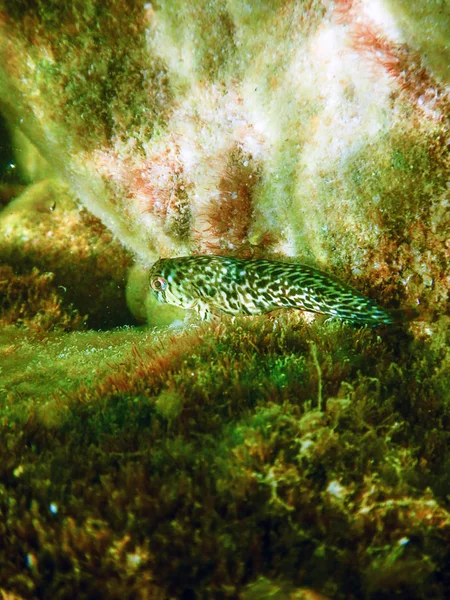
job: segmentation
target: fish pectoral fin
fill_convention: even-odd
[[[209,305],[205,303],[201,302],[198,302],[195,307],[196,310],[199,316],[202,321],[207,321],[211,320],[211,310]]]

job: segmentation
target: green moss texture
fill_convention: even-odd
[[[444,1],[296,0],[258,2],[94,0],[0,0],[0,597],[4,600],[50,599],[223,600],[444,600],[450,597],[450,185],[449,15]],[[157,258],[200,254],[298,261],[334,274],[386,307],[418,318],[369,330],[297,311],[278,311],[262,317],[216,317],[201,323],[188,311],[159,305],[149,290],[148,270]]]
[[[157,333],[128,330],[99,334],[73,333],[49,338],[40,351],[40,365],[34,365],[33,389],[18,375],[11,377],[2,410],[2,543],[0,584],[23,597],[87,597],[123,598],[254,597],[260,586],[289,587],[280,597],[295,598],[311,589],[330,598],[444,598],[448,592],[450,521],[447,500],[450,492],[449,467],[449,354],[437,336],[430,345],[411,336],[354,329],[337,324],[306,324],[293,314],[279,319],[225,321],[182,332],[163,330]],[[30,344],[17,337],[3,341],[4,364],[10,374],[18,360],[29,362]],[[448,329],[448,319],[438,325],[443,337]],[[56,373],[46,373],[46,364],[57,365]],[[44,398],[50,386],[61,391]]]

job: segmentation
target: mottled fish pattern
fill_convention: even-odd
[[[187,309],[195,309],[204,320],[212,311],[233,314],[257,315],[284,308],[290,308],[330,315],[355,324],[372,326],[394,323],[394,317],[381,308],[372,300],[361,295],[358,291],[335,278],[312,267],[299,264],[257,259],[241,259],[217,256],[190,256],[159,260],[151,268],[149,276],[150,285],[159,301]]]

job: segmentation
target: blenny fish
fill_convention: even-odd
[[[207,319],[212,311],[231,314],[258,315],[279,309],[296,309],[329,315],[355,324],[372,326],[395,323],[398,319],[350,286],[332,276],[306,265],[261,259],[242,259],[218,256],[186,256],[159,260],[151,267],[149,275],[150,285],[159,301],[187,309],[195,309],[202,319]]]

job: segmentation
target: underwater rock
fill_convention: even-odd
[[[272,258],[292,257],[333,274],[385,305],[412,307],[419,303],[439,313],[447,310],[448,252],[445,231],[450,225],[447,207],[449,90],[434,74],[422,49],[422,16],[430,31],[445,42],[447,15],[438,1],[410,8],[376,0],[272,3],[260,7],[233,2],[225,9],[215,2],[198,4],[129,2],[91,0],[63,8],[40,0],[19,4],[6,2],[0,18],[0,82],[5,92],[0,103],[10,123],[25,133],[80,200],[144,266],[158,259],[199,253]]]
[[[388,6],[402,32],[403,38],[409,42],[434,75],[443,83],[450,84],[450,5],[440,0],[428,0],[424,2],[412,2],[408,0],[388,0]]]
[[[0,214],[0,288],[4,310],[0,339],[0,595],[22,597],[138,599],[254,598],[360,600],[450,598],[450,359],[448,302],[449,286],[449,94],[444,57],[438,57],[436,42],[447,48],[445,12],[439,23],[439,2],[394,3],[377,0],[275,0],[267,2],[88,0],[59,3],[45,0],[0,0],[0,107],[10,126],[29,138],[60,179],[32,184]],[[160,313],[148,284],[149,269],[156,259],[200,255],[297,261],[333,274],[385,307],[423,307],[432,317],[394,332],[352,328],[319,318],[308,324],[296,313],[227,318],[183,327],[157,327],[185,317]],[[133,318],[152,327],[114,327]],[[71,331],[83,325],[85,313],[90,326],[111,331]],[[48,173],[30,166],[25,170],[36,180]]]
[[[37,268],[41,273],[52,273],[52,288],[65,306],[72,305],[81,315],[86,316],[85,323],[90,327],[103,328],[132,322],[132,318],[126,307],[124,294],[127,271],[132,262],[130,255],[113,239],[109,231],[95,218],[79,206],[64,184],[56,180],[45,180],[28,187],[0,213],[0,260],[11,267],[16,275],[24,275]]]

